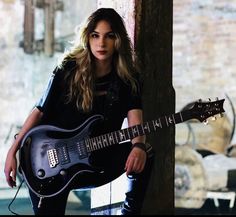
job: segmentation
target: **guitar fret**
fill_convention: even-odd
[[[105,147],[107,146],[107,141],[105,135],[101,135],[101,140],[103,144],[104,148]],[[104,137],[105,137],[105,138],[104,139]]]
[[[169,117],[168,115],[168,119],[167,119],[169,124],[173,124],[174,121],[173,120],[170,115]]]
[[[132,131],[133,138],[135,138],[135,134],[133,128],[134,127],[131,127],[131,131]]]
[[[126,128],[127,133],[129,140],[131,138],[128,128]]]
[[[149,133],[150,132],[150,128],[148,122],[147,122],[143,125],[142,130],[143,128],[143,134],[146,134],[146,129]]]
[[[127,135],[125,130],[123,129],[122,128],[122,132],[124,136],[124,140],[123,141],[129,140],[128,139],[128,135]]]
[[[119,143],[119,140],[116,133],[117,131],[114,132],[114,133],[116,141],[116,143]]]
[[[97,150],[98,148],[96,140],[96,136],[94,139],[93,137],[93,144],[94,150]]]
[[[112,138],[111,138],[109,133],[106,134],[108,145],[114,144],[112,142]]]
[[[139,130],[138,125],[134,126],[136,127],[136,132],[139,133],[135,136],[139,136],[140,134]]]
[[[102,142],[100,135],[99,137],[98,141],[99,139],[99,145],[100,143],[101,147],[105,147],[104,146]]]
[[[157,127],[158,129],[159,127],[162,128],[162,126],[159,118],[159,123],[157,120],[153,120],[152,122],[154,129],[155,131]]]
[[[100,141],[99,137],[96,137],[97,144],[99,148],[100,148],[104,147],[102,145],[101,139]]]
[[[175,122],[176,124],[179,123],[183,122],[183,118],[184,118],[182,115],[182,113],[177,113],[173,115],[175,116]]]
[[[111,133],[107,135],[109,136],[108,137],[110,144],[114,144],[115,143],[113,135]]]
[[[93,147],[92,139],[90,139],[90,149],[93,150],[94,150]]]
[[[88,145],[89,146],[87,146],[89,151],[91,152],[92,151],[91,144],[91,139],[88,139],[87,141]]]
[[[91,151],[89,143],[89,140],[86,139],[85,142],[86,148],[87,146],[87,151],[90,152]]]
[[[137,127],[139,135],[142,135],[143,131],[143,129],[141,125],[137,125]]]
[[[93,150],[92,138],[90,138],[89,141],[90,145],[90,149]]]
[[[156,121],[157,120],[154,121],[153,119],[152,124],[153,125],[155,132],[156,130],[156,123],[155,125]]]
[[[168,128],[168,125],[169,127],[168,121],[166,116],[165,117],[166,122]]]
[[[142,130],[143,134],[145,134],[144,126],[145,127],[144,125],[140,125]]]
[[[103,147],[105,147],[103,140],[103,135],[99,135],[101,136],[98,136],[100,141],[101,141]]]
[[[127,140],[123,138],[125,138],[125,133],[124,135],[123,130],[120,130],[119,133],[120,141],[124,141]]]
[[[133,137],[135,137],[139,135],[139,131],[137,127],[137,125],[136,125],[132,127],[131,126]]]
[[[126,140],[130,139],[129,132],[127,130],[127,128],[122,130],[125,136],[125,140]]]
[[[173,113],[172,115],[172,119],[173,117],[174,124],[176,124],[175,118]]]
[[[135,138],[133,137],[132,128],[130,127],[128,128],[127,129],[129,136],[130,139]]]
[[[96,139],[97,148],[99,149],[103,147],[102,140],[101,142],[100,137],[95,137]]]
[[[96,147],[99,148],[98,139],[97,137],[94,137],[94,141],[96,142]]]
[[[183,122],[183,119],[181,111],[179,114],[181,119],[181,122]]]

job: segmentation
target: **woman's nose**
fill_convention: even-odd
[[[105,38],[104,37],[100,37],[99,40],[99,45],[100,47],[104,47],[105,45]]]

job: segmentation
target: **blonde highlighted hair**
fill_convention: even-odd
[[[68,96],[68,102],[76,99],[76,104],[78,109],[82,109],[85,111],[90,111],[92,107],[93,99],[94,95],[93,95],[95,75],[95,68],[94,59],[90,49],[89,42],[89,37],[96,27],[97,23],[102,20],[106,21],[110,24],[111,28],[115,35],[115,50],[112,62],[113,66],[116,70],[118,75],[122,80],[126,82],[130,82],[133,92],[137,91],[137,87],[135,78],[133,76],[136,71],[134,62],[135,56],[133,50],[132,44],[129,37],[125,27],[124,22],[122,18],[114,9],[110,8],[100,8],[90,15],[84,25],[80,27],[77,35],[78,37],[69,51],[65,52],[61,64],[62,65],[68,61],[68,60],[73,59],[76,61],[76,71],[70,80],[70,86]]]

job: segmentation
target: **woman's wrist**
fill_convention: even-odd
[[[137,142],[133,144],[132,147],[132,148],[136,147],[141,149],[146,152],[146,147],[145,143],[141,142]]]

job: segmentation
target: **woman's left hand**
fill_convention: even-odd
[[[125,167],[126,173],[128,175],[132,173],[139,173],[143,171],[146,161],[147,155],[145,151],[137,147],[134,147],[131,151],[127,159]]]

